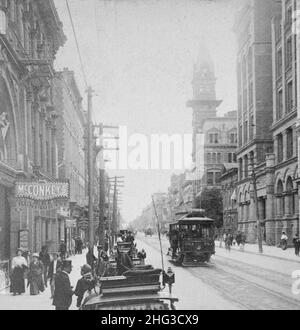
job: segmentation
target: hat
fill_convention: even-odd
[[[39,258],[39,254],[37,253],[33,253],[32,257],[34,257]]]
[[[86,264],[82,266],[81,269],[82,273],[86,274],[92,271],[92,269],[90,265]]]
[[[62,263],[62,267],[64,268],[72,266],[72,261],[70,260],[64,260]]]
[[[19,251],[23,253],[23,249],[22,248],[18,248],[16,251],[17,254]]]

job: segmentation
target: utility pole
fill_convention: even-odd
[[[93,132],[92,111],[92,97],[93,91],[91,87],[88,87],[87,92],[88,103],[87,101],[88,108],[87,111],[87,154],[88,176],[88,201],[89,233],[89,242],[91,247],[95,246],[94,245],[94,204],[94,161],[93,163],[94,157],[94,136]]]
[[[104,241],[105,213],[105,166],[103,150],[104,146],[103,145],[103,124],[99,124],[100,133],[100,137],[99,135],[100,140],[99,153],[100,159],[99,180],[99,221],[98,230],[99,244],[103,246],[104,246]]]
[[[261,226],[260,219],[259,208],[258,204],[257,187],[256,175],[254,167],[254,158],[252,154],[250,161],[251,161],[252,173],[252,178],[253,190],[255,207],[256,211],[256,215],[257,231],[258,241],[259,253],[263,253],[262,238]]]

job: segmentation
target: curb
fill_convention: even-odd
[[[281,257],[263,253],[261,254],[257,252],[249,251],[246,250],[242,251],[241,251],[237,249],[232,249],[232,250],[237,252],[251,254],[261,256],[267,257],[275,259],[297,263],[299,263],[300,262],[300,258],[299,256],[299,261],[294,259]],[[224,247],[220,247],[216,245],[216,248],[222,249],[226,249]]]

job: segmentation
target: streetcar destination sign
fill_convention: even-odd
[[[16,193],[16,197],[19,198],[29,199],[37,201],[48,201],[58,199],[69,199],[70,194],[69,193],[69,182],[50,182],[38,181],[36,182],[17,182],[15,191]]]

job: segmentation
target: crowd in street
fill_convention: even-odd
[[[16,252],[16,256],[12,258],[11,264],[10,281],[10,293],[15,296],[24,294],[29,287],[30,296],[34,296],[44,292],[46,287],[50,284],[51,298],[56,309],[68,309],[71,305],[73,293],[79,298],[82,294],[83,281],[79,282],[75,290],[72,289],[68,275],[71,271],[72,267],[72,261],[67,259],[69,256],[77,254],[82,254],[84,245],[80,237],[71,239],[73,242],[71,250],[68,250],[64,240],[60,241],[59,251],[49,254],[47,246],[43,246],[40,253],[34,253],[28,256],[28,252],[23,251],[20,247]],[[87,274],[89,273],[87,265],[82,267],[82,275],[85,279]]]
[[[128,253],[120,253],[117,243],[109,252],[109,238],[106,236],[104,240],[104,245],[97,244],[98,257],[94,256],[94,246],[87,244],[86,263],[81,268],[81,277],[78,281],[74,291],[71,285],[69,276],[72,271],[72,261],[67,258],[73,253],[68,251],[65,242],[61,241],[58,252],[49,254],[47,246],[43,246],[40,253],[33,253],[30,257],[30,263],[22,249],[18,249],[15,256],[12,261],[10,292],[15,296],[24,294],[29,286],[30,296],[34,296],[44,292],[46,287],[50,286],[52,303],[57,310],[68,310],[72,303],[73,295],[77,296],[77,307],[80,308],[86,292],[90,293],[96,288],[97,278],[104,276],[109,273],[110,267],[109,259],[114,258],[117,264],[116,275],[121,275],[125,272],[134,268],[133,262],[133,258],[137,257],[141,260],[141,264],[145,264],[146,254],[144,250],[138,251],[134,242],[134,234],[126,233],[128,234],[118,236],[118,242],[132,243],[134,250],[131,248]],[[82,254],[85,246],[80,239],[74,239],[75,243],[74,248],[74,254]],[[27,286],[24,285],[27,279]]]

